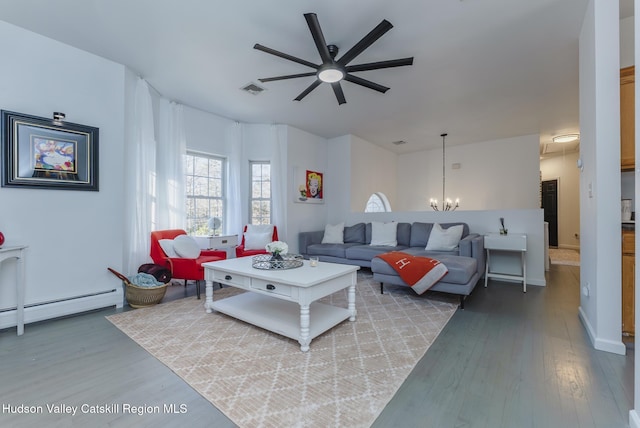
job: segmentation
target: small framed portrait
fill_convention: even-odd
[[[324,203],[324,174],[321,172],[294,167],[294,184],[295,196],[294,201],[301,203]]]
[[[320,172],[307,170],[305,184],[306,182],[306,194],[308,199],[312,199],[323,200],[323,173]]]
[[[99,132],[98,128],[6,111],[1,111],[2,157],[2,187],[24,187],[54,189],[98,191],[98,144]]]

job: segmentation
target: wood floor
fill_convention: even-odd
[[[626,427],[633,400],[633,350],[622,356],[593,350],[577,315],[579,267],[552,265],[547,280],[547,287],[530,287],[524,295],[520,286],[491,280],[487,289],[480,283],[466,302],[465,310],[457,312],[375,423],[374,427],[479,427],[494,428],[545,427]],[[129,427],[133,426],[188,427],[231,427],[236,426],[172,372],[104,319],[116,309],[108,309],[73,317],[27,325],[23,336],[16,337],[15,328],[0,331],[0,427],[56,426]],[[180,286],[170,286],[166,299],[195,298],[195,287],[191,284],[186,290]],[[51,413],[46,405],[56,405],[79,406],[76,415]],[[18,415],[22,405],[39,413]]]

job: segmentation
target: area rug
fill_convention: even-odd
[[[206,314],[201,300],[189,298],[118,314],[107,317],[112,323],[172,370],[240,427],[369,427],[380,413],[455,312],[458,300],[451,296],[432,292],[419,296],[407,287],[385,286],[385,294],[380,294],[379,283],[373,281],[370,274],[359,273],[356,298],[357,320],[353,322],[346,321],[311,341],[310,352],[302,353],[297,342],[218,313]],[[347,296],[344,290],[322,300],[328,303],[346,307]],[[214,290],[214,300],[225,298],[242,291],[227,287]]]
[[[553,264],[559,265],[580,266],[580,253],[577,251],[572,249],[550,248],[549,253],[550,262]]]

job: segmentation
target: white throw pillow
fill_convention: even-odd
[[[245,243],[244,246],[245,250],[265,250],[266,245],[272,242],[272,232],[252,233],[247,233],[244,234]]]
[[[264,233],[269,232],[272,236],[273,234],[274,227],[272,224],[256,225],[248,224],[246,229],[246,233],[250,234],[257,233]]]
[[[172,239],[159,239],[158,242],[160,246],[166,255],[166,256],[170,258],[174,258],[178,257],[177,253],[175,251],[174,247],[174,243]]]
[[[384,222],[372,222],[372,235],[370,245],[373,246],[397,246],[397,222],[382,223]]]
[[[196,241],[191,236],[185,235],[179,235],[174,239],[173,246],[175,251],[179,257],[184,258],[195,259],[199,257],[201,250]]]
[[[344,223],[340,223],[335,225],[326,225],[323,237],[321,243],[342,244],[344,243]]]
[[[457,248],[463,232],[463,225],[452,226],[447,229],[443,229],[438,223],[435,223],[432,229],[427,245],[425,249],[435,251],[451,251]]]

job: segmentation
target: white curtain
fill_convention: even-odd
[[[287,193],[286,188],[287,174],[286,167],[287,163],[286,152],[286,144],[285,139],[282,133],[283,125],[271,125],[269,135],[273,154],[271,162],[271,182],[272,214],[272,222],[277,226],[279,240],[286,242],[287,237],[286,234],[286,197]]]
[[[154,190],[156,154],[152,103],[147,82],[143,79],[139,79],[136,85],[134,104],[132,141],[126,145],[125,170],[126,176],[125,181],[127,224],[127,235],[125,241],[127,248],[125,253],[124,268],[126,276],[135,273],[140,265],[151,261],[150,256],[150,237]]]
[[[242,161],[243,157],[242,143],[242,125],[236,122],[227,129],[226,138],[226,144],[230,149],[226,192],[227,198],[227,204],[226,221],[223,225],[224,234],[238,234],[240,240],[245,221],[247,208],[243,201],[242,195],[247,193],[242,191],[241,184]]]
[[[155,230],[170,229],[185,229],[186,223],[185,190],[183,157],[186,152],[186,140],[184,127],[183,106],[161,97],[159,111],[159,127],[157,161],[157,201]]]

